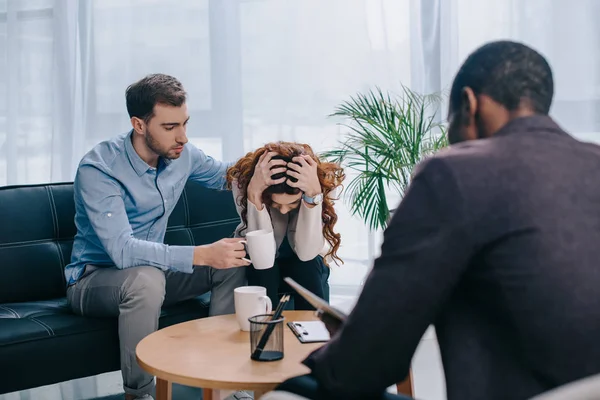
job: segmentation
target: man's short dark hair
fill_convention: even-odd
[[[126,105],[130,117],[137,117],[143,120],[147,123],[153,116],[153,109],[156,104],[161,104],[179,107],[183,105],[186,101],[186,93],[180,81],[171,76],[163,74],[151,74],[132,84],[126,90]]]
[[[543,56],[531,48],[523,44],[510,41],[496,41],[482,46],[471,54],[461,67],[455,78],[450,95],[450,103],[453,111],[457,110],[462,100],[462,90],[466,87],[470,87],[476,95],[485,94],[511,111],[516,109],[523,105],[531,109],[536,113],[545,115],[549,113],[553,95],[553,80],[551,68]]]

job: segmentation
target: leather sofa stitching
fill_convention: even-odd
[[[56,242],[54,242],[57,248],[59,254],[61,265],[61,267],[66,265],[67,264],[65,261],[63,252],[61,247],[59,243],[55,241]]]
[[[24,188],[35,188],[44,187],[48,186],[48,183],[40,183],[38,184],[29,184],[15,185],[11,185],[0,187],[0,191],[9,190],[19,189]],[[72,186],[74,182],[56,182],[51,184],[51,185],[56,186]]]
[[[30,320],[36,323],[44,328],[47,332],[49,336],[53,336],[53,332],[52,334],[51,332],[45,324],[43,324],[39,321],[34,318],[27,318]]]
[[[53,187],[49,186],[47,188],[53,218],[54,234],[56,239],[60,238],[60,227],[58,221],[58,213],[54,199],[52,188]],[[61,248],[58,242],[54,241],[58,251],[60,259],[61,265],[62,266],[66,265],[63,253]]]
[[[54,200],[52,191],[50,186],[46,187],[47,192],[51,209],[53,220],[53,225],[54,237],[55,239],[59,237],[58,219],[57,212]]]
[[[50,326],[46,323],[42,321],[41,321],[34,317],[31,317],[29,318],[49,329],[52,335],[55,335],[55,333],[51,326]]]
[[[188,235],[188,237],[192,246],[194,243],[194,239],[190,229],[189,228],[185,229],[185,230]]]
[[[46,337],[42,338],[32,338],[28,339],[20,340],[16,343],[24,343],[46,339],[65,337],[69,336],[82,335],[86,335],[92,332],[96,332],[109,330],[116,334],[117,331],[112,327],[108,329],[106,328],[95,329],[72,333],[70,332],[60,334],[52,336],[50,335]],[[0,348],[4,346],[10,346],[15,343],[11,343],[9,344],[0,344]]]
[[[185,226],[189,226],[190,222],[190,219],[188,207],[188,202],[187,195],[185,187],[182,193],[183,204],[184,206]]]
[[[228,225],[234,223],[239,223],[239,218],[232,218],[234,219],[229,219],[205,223],[200,223],[194,224],[187,226],[180,226],[182,225],[168,227],[166,232],[171,232],[180,229],[208,228],[212,227]],[[66,238],[59,238],[57,239],[51,238],[34,240],[11,242],[0,243],[0,248],[24,247],[36,244],[41,244],[54,242],[61,241],[72,241],[73,239],[71,236]]]
[[[0,244],[0,248],[23,247],[39,244],[50,243],[56,242],[58,241],[52,238],[48,238],[50,239],[42,239],[26,241],[4,243]],[[72,237],[67,239],[61,239],[61,241],[72,241]]]
[[[19,314],[14,310],[8,307],[1,305],[0,304],[0,308],[5,310],[6,311],[10,312],[12,314],[17,318],[20,318]]]
[[[216,221],[184,225],[169,226],[166,231],[169,232],[180,229],[195,228],[207,228],[232,224],[234,223],[238,224],[241,220],[238,218],[233,218],[229,219]]]
[[[37,240],[24,241],[4,243],[0,244],[0,248],[19,247],[23,247],[31,245],[38,244],[49,243],[54,241],[54,239],[41,239]]]

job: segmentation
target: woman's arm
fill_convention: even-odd
[[[295,221],[290,221],[292,225],[289,227],[288,232],[290,243],[298,258],[302,261],[308,261],[313,259],[323,251],[325,240],[323,235],[322,214],[322,204],[308,204],[302,199],[297,218]],[[310,197],[314,197],[323,191],[318,176],[318,167],[317,162],[307,155],[292,158],[293,163],[288,163],[288,168],[287,175],[298,180],[295,182],[288,180],[288,185],[297,188]]]
[[[294,251],[301,261],[308,261],[314,259],[323,251],[325,243],[325,239],[323,235],[322,214],[322,204],[316,205],[310,207],[302,200],[297,217],[295,222],[295,226],[291,225],[288,230],[289,240]]]
[[[247,225],[246,232],[264,229],[273,229],[271,218],[267,209],[260,200],[260,204],[256,205],[248,198],[247,205]],[[232,191],[237,211],[241,218],[242,208],[241,202],[243,198],[236,181],[232,183]]]

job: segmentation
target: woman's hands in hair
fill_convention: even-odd
[[[323,192],[320,183],[317,172],[317,163],[310,155],[304,155],[302,156],[295,157],[291,160],[294,162],[287,163],[287,175],[298,180],[294,182],[288,178],[287,183],[289,186],[298,188],[308,196],[313,197]]]
[[[283,183],[287,179],[285,176],[274,181],[271,177],[275,174],[287,172],[286,161],[279,159],[272,159],[272,157],[278,154],[274,152],[265,152],[260,157],[255,167],[254,172],[247,189],[248,193],[248,200],[252,202],[259,210],[262,210],[262,194],[269,186]]]

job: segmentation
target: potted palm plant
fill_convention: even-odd
[[[390,209],[387,197],[390,191],[394,191],[402,197],[409,184],[414,167],[424,158],[447,145],[445,128],[438,115],[442,99],[440,94],[421,95],[403,86],[402,94],[396,96],[377,88],[365,94],[358,94],[338,106],[332,116],[344,118],[341,124],[348,129],[348,134],[336,149],[322,153],[323,158],[343,165],[352,179],[348,185],[346,198],[350,201],[352,215],[359,215],[371,229],[385,228],[390,218]]]

